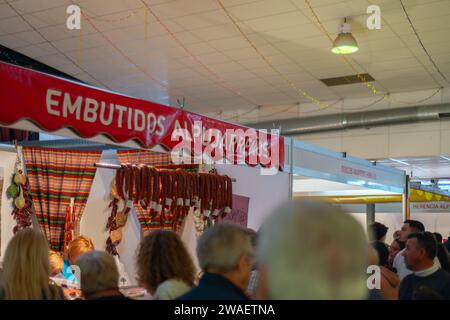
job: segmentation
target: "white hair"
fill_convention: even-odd
[[[199,239],[197,245],[197,254],[200,267],[205,271],[210,268],[216,269],[222,272],[227,272],[231,271],[236,267],[241,256],[252,252],[251,233],[246,229],[234,224],[224,223],[220,223],[206,230]]]
[[[118,288],[119,273],[113,256],[105,252],[99,251],[92,251],[81,255],[76,264],[80,267],[80,274],[81,290],[86,293],[94,293],[100,291]]]
[[[366,278],[368,240],[362,227],[351,215],[345,213],[342,209],[323,203],[296,201],[283,207],[268,219],[262,228],[258,251],[259,262],[267,269],[268,293],[271,299],[363,299],[367,297]]]

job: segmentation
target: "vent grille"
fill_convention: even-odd
[[[364,82],[361,80],[363,79],[368,82],[372,82],[376,80],[369,74],[367,73],[364,74],[356,75],[352,75],[332,78],[320,79],[323,83],[329,87],[334,86],[350,84],[360,83]]]

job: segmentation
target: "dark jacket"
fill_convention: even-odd
[[[244,293],[244,292],[223,276],[217,274],[209,273],[205,273],[200,280],[198,286],[192,289],[192,290],[176,299],[177,300],[248,300],[248,297]]]
[[[426,288],[427,291],[431,291],[433,295],[438,295],[441,299],[450,300],[450,274],[442,269],[438,269],[438,270],[429,276],[421,277],[414,274],[409,275],[402,280],[399,291],[399,300],[410,300],[414,299],[414,295],[416,291],[421,289]]]
[[[450,252],[450,238],[449,236],[447,240],[444,244],[444,246],[447,250],[449,254]]]

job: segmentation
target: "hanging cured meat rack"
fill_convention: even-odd
[[[228,176],[215,173],[192,173],[179,168],[174,169],[162,168],[141,164],[123,163],[119,165],[107,163],[95,163],[94,167],[117,170],[112,186],[111,192],[113,199],[109,206],[112,210],[106,226],[110,233],[107,242],[107,251],[114,255],[118,255],[116,247],[121,241],[122,235],[122,229],[125,225],[130,208],[135,204],[147,211],[149,221],[155,228],[168,229],[179,232],[185,218],[192,208],[195,217],[200,217],[205,221],[213,221],[231,212],[232,202],[232,179]]]
[[[142,164],[123,163],[119,165],[106,163],[95,163],[94,167],[118,170],[112,185],[112,194],[116,204],[120,201],[127,203],[126,207],[131,208],[132,204],[139,205],[148,212],[153,224],[163,228],[178,229],[191,208],[198,212],[206,219],[214,220],[231,212],[232,202],[232,185],[233,179],[225,175],[219,175],[215,173],[192,173],[179,168],[175,169],[159,168]],[[117,223],[115,216],[120,217],[119,213],[113,213],[109,225],[110,231],[121,227],[123,223]]]
[[[121,165],[106,163],[96,163],[95,162],[94,167],[98,168],[102,168],[109,169],[117,170],[121,168]],[[238,181],[234,178],[231,178],[232,183]]]

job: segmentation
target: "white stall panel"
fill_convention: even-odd
[[[289,173],[279,172],[274,175],[269,175],[265,176],[260,174],[260,169],[242,166],[222,165],[215,165],[219,174],[225,174],[237,180],[233,184],[233,193],[237,195],[245,196],[250,198],[249,207],[248,227],[258,231],[265,218],[269,215],[280,205],[288,201],[290,197],[289,192]]]
[[[111,208],[108,208],[111,198],[110,193],[112,180],[115,176],[116,171],[110,169],[98,168],[94,180],[81,222],[80,229],[80,233],[91,238],[96,249],[101,250],[105,250],[106,246],[106,242],[109,233],[106,227],[107,220],[111,212]],[[123,233],[123,240],[117,248],[120,256],[120,260],[123,264],[126,272],[129,276],[131,286],[136,284],[135,277],[135,264],[134,260],[136,250],[140,241],[141,233],[139,224],[133,210],[131,210],[129,217]],[[102,161],[109,163],[118,163],[114,156],[114,153],[107,152],[102,153]]]
[[[7,198],[6,194],[6,190],[9,186],[11,182],[14,171],[15,164],[17,155],[16,157],[16,152],[0,151],[0,173],[3,177],[3,185],[1,197],[1,215],[0,219],[1,231],[0,230],[1,236],[1,242],[0,261],[2,261],[7,245],[9,241],[13,235],[12,231],[16,223],[11,214],[13,209],[12,204],[12,200]]]

